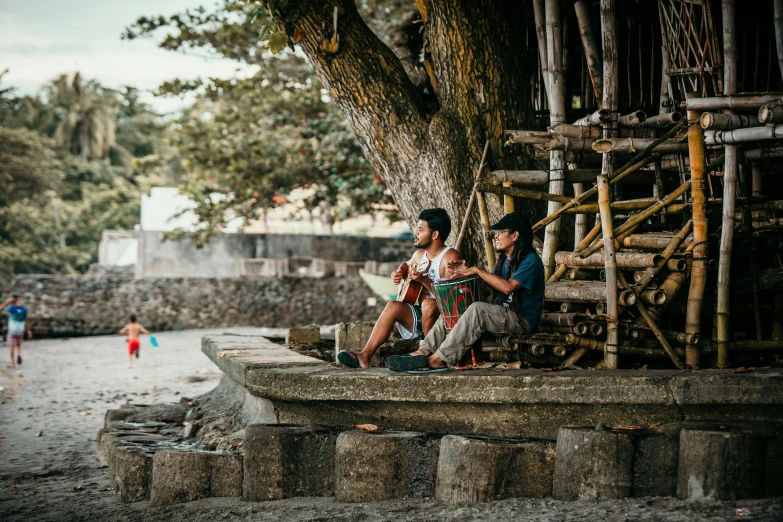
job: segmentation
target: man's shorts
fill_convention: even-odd
[[[421,307],[418,305],[414,305],[407,303],[411,310],[414,322],[413,332],[408,331],[403,325],[397,322],[397,328],[402,338],[406,340],[420,340],[424,338],[422,326],[422,316]]]
[[[133,355],[135,351],[136,352],[140,350],[140,343],[139,339],[128,339],[127,342],[127,346],[129,355]]]
[[[8,333],[6,340],[8,344],[18,345],[21,346],[24,340],[24,332],[20,333]]]

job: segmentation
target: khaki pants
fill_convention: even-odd
[[[496,336],[514,335],[515,336],[529,333],[529,326],[523,318],[518,318],[514,312],[502,306],[478,302],[470,305],[463,315],[458,320],[451,332],[447,333],[442,315],[438,320],[424,340],[420,342],[420,347],[437,354],[443,361],[452,366],[457,364],[484,332],[488,332]]]

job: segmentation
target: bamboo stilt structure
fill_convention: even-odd
[[[547,62],[549,73],[549,85],[550,123],[553,128],[565,122],[565,94],[563,68],[562,41],[562,21],[560,15],[560,5],[559,0],[545,0]],[[542,255],[545,273],[545,278],[549,278],[555,270],[554,255],[558,248],[560,222],[554,222],[546,227]],[[550,170],[549,193],[564,196],[565,189],[564,174],[566,169],[565,156],[562,151],[551,150],[550,155]],[[547,214],[555,213],[563,204],[550,200],[547,207]]]
[[[578,213],[575,219],[574,234],[574,245],[575,249],[579,245],[586,235],[587,231],[587,215]],[[573,185],[574,195],[577,197],[584,192],[584,185],[581,183],[574,183]]]
[[[699,114],[696,110],[688,110],[688,138],[691,176],[692,209],[694,238],[693,259],[686,317],[686,334],[700,334],[701,326],[701,315],[707,272],[707,259],[708,251],[707,247],[708,235],[706,211],[704,142],[701,128],[698,124]],[[691,344],[686,346],[686,363],[689,368],[698,369],[701,361],[698,347]],[[695,93],[688,93],[688,100],[692,99]]]
[[[753,127],[741,129],[729,130],[711,130],[704,132],[704,141],[706,145],[715,145],[745,143],[746,142],[764,140],[779,140],[783,139],[783,124],[776,124],[778,125]],[[593,148],[597,142],[594,142]]]
[[[602,103],[603,91],[603,80],[601,60],[597,44],[590,20],[588,3],[583,0],[577,0],[574,4],[577,19],[583,48],[593,89],[593,93],[600,108]]]

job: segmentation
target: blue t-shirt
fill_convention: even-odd
[[[22,306],[12,305],[14,306],[6,306],[5,311],[9,314],[8,329],[8,334],[15,334],[24,333],[25,329],[25,319],[27,318],[28,312],[26,308]]]
[[[522,286],[510,295],[496,292],[493,303],[514,310],[526,320],[530,328],[531,333],[535,331],[539,323],[542,311],[544,298],[544,269],[542,261],[534,250],[530,249],[528,253],[522,259],[513,274],[509,277],[511,259],[506,259],[501,271],[501,277],[519,282]]]

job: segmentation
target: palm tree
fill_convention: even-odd
[[[101,87],[96,81],[83,82],[81,75],[77,71],[71,80],[65,73],[52,81],[47,88],[49,102],[61,111],[62,119],[55,130],[54,137],[56,144],[85,159],[103,159],[108,157],[111,150],[116,144],[116,126],[112,116],[118,102],[114,91]]]

